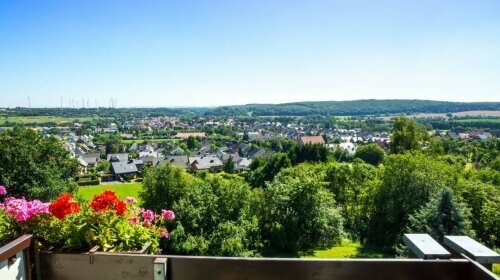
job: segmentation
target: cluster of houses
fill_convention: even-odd
[[[439,132],[438,131],[437,136],[444,137],[448,137],[454,139],[463,139],[482,140],[486,140],[493,137],[495,136],[491,133],[493,132],[485,131],[474,131],[466,133],[467,132],[459,133],[451,131],[447,131],[449,132]]]
[[[121,153],[106,154],[106,159],[110,164],[109,172],[101,176],[102,180],[107,181],[112,181],[136,177],[147,165],[154,168],[168,163],[192,172],[203,171],[207,171],[216,172],[222,170],[228,161],[232,161],[234,165],[234,170],[238,172],[250,170],[250,165],[253,158],[260,156],[267,156],[273,153],[271,151],[244,143],[240,143],[236,141],[228,142],[224,147],[213,147],[211,140],[203,140],[200,144],[200,148],[187,154],[183,149],[170,143],[158,142],[146,143],[142,144],[134,143],[126,150]],[[95,168],[101,159],[101,152],[95,152],[73,154],[80,164],[80,172],[83,174],[88,172],[90,168]],[[138,158],[131,159],[128,155],[134,151]],[[196,134],[182,136],[201,136]],[[70,143],[69,148],[76,143]],[[68,142],[64,144],[68,147]]]
[[[91,129],[95,133],[120,133],[122,128],[125,130],[139,127],[146,130],[160,129],[173,129],[185,131],[199,131],[197,132],[180,132],[171,136],[184,140],[193,137],[204,139],[200,144],[200,148],[187,154],[181,147],[168,142],[135,143],[119,153],[106,155],[106,159],[110,164],[110,169],[106,179],[113,180],[128,177],[133,177],[140,173],[146,166],[156,167],[167,163],[193,172],[206,170],[214,172],[221,170],[228,161],[232,160],[236,171],[242,171],[249,170],[253,158],[261,156],[269,156],[273,152],[247,143],[253,141],[269,141],[281,138],[295,139],[299,144],[317,144],[324,145],[332,149],[341,149],[350,154],[354,154],[358,145],[369,143],[374,143],[388,151],[390,138],[387,132],[373,133],[364,132],[360,129],[343,129],[323,128],[318,125],[308,125],[292,122],[288,123],[274,122],[244,122],[230,118],[224,121],[207,118],[199,117],[191,121],[181,120],[175,117],[151,117],[147,116],[136,120],[129,120],[119,125],[111,122],[103,127]],[[66,136],[52,135],[59,138],[73,157],[77,158],[81,168],[81,173],[86,173],[91,168],[95,167],[101,159],[101,155],[106,153],[106,148],[104,144],[94,145],[92,135],[75,135],[76,130],[83,126],[75,122],[72,132],[63,134]],[[206,133],[201,131],[208,126],[230,126],[236,136],[245,141],[229,141],[222,147],[214,147],[211,141],[206,139]],[[465,139],[483,140],[493,137],[498,137],[487,131],[463,133],[447,132],[438,132],[436,136]],[[123,139],[136,139],[130,131],[120,134]],[[50,129],[44,130],[46,134],[50,134]],[[134,159],[129,158],[130,153],[134,154]]]

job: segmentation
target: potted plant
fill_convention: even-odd
[[[167,228],[176,216],[169,210],[162,210],[162,213],[156,214],[151,211],[139,208],[135,198],[129,197],[123,201],[119,200],[113,191],[106,191],[95,196],[89,204],[75,201],[71,194],[63,193],[49,205],[50,216],[36,228],[36,236],[44,248],[57,252],[83,252],[92,251],[138,253],[156,253],[160,251],[161,241],[168,239],[169,233]]]
[[[161,246],[169,237],[168,228],[176,216],[171,210],[164,210],[156,214],[149,210],[138,207],[135,198],[129,197],[122,201],[111,191],[106,191],[95,196],[90,203],[76,201],[70,193],[64,193],[50,203],[45,203],[38,200],[27,200],[23,198],[6,197],[0,207],[0,242],[10,240],[25,233],[33,234],[37,248],[57,252],[85,252],[98,250],[105,252],[143,252],[155,253],[160,252]],[[1,187],[0,193],[6,194],[6,187]]]

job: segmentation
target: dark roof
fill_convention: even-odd
[[[167,158],[166,157],[166,162],[169,162],[171,165],[180,167],[185,168],[187,168],[189,159],[188,158],[187,156],[171,156]]]
[[[139,159],[143,161],[144,164],[150,164],[154,167],[158,165],[163,163],[165,160],[162,158],[151,156],[144,156],[140,158]]]
[[[128,162],[128,154],[126,153],[122,153],[118,154],[108,154],[107,157],[107,161],[114,162],[118,161],[121,162]]]
[[[135,164],[131,163],[123,162],[112,162],[111,165],[112,172],[115,174],[119,174],[134,173],[138,172],[138,170]]]

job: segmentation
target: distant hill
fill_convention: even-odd
[[[423,100],[356,100],[352,101],[328,101],[302,102],[275,104],[254,104],[218,107],[206,113],[218,116],[234,116],[243,115],[264,116],[296,116],[319,115],[341,116],[356,115],[366,115],[389,114],[404,113],[408,114],[413,113],[448,113],[464,111],[481,110],[500,110],[500,102],[454,102]]]

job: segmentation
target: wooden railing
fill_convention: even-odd
[[[68,279],[77,280],[132,279],[170,279],[174,280],[223,279],[259,279],[263,280],[280,279],[344,279],[402,280],[409,279],[416,280],[420,279],[479,280],[487,280],[498,279],[495,275],[471,259],[428,260],[410,259],[290,259],[264,258],[237,258],[215,257],[161,256],[99,253],[89,254],[58,254],[41,252],[40,257],[40,273],[43,280],[47,279],[62,280]]]
[[[499,280],[492,272],[468,255],[462,254],[460,259],[439,259],[428,259],[432,257],[443,257],[442,252],[437,253],[426,248],[431,241],[409,236],[409,241],[416,247],[421,259],[304,259],[256,258],[201,257],[166,255],[121,254],[96,252],[81,254],[68,254],[41,252],[37,254],[36,278],[40,280],[97,280],[120,279],[178,280],[217,279],[260,279],[264,280],[277,279],[334,279],[403,280],[408,279],[417,280],[421,279],[476,280]],[[25,235],[0,248],[0,264],[9,269],[8,274],[0,274],[0,280],[30,279],[31,273],[30,259],[28,250],[31,242],[31,235]],[[484,262],[484,257],[476,260]],[[488,256],[488,260],[495,260]]]
[[[20,237],[0,248],[0,280],[20,279],[24,279],[31,280],[31,267],[29,254],[29,250],[31,243],[32,235],[24,235]]]

